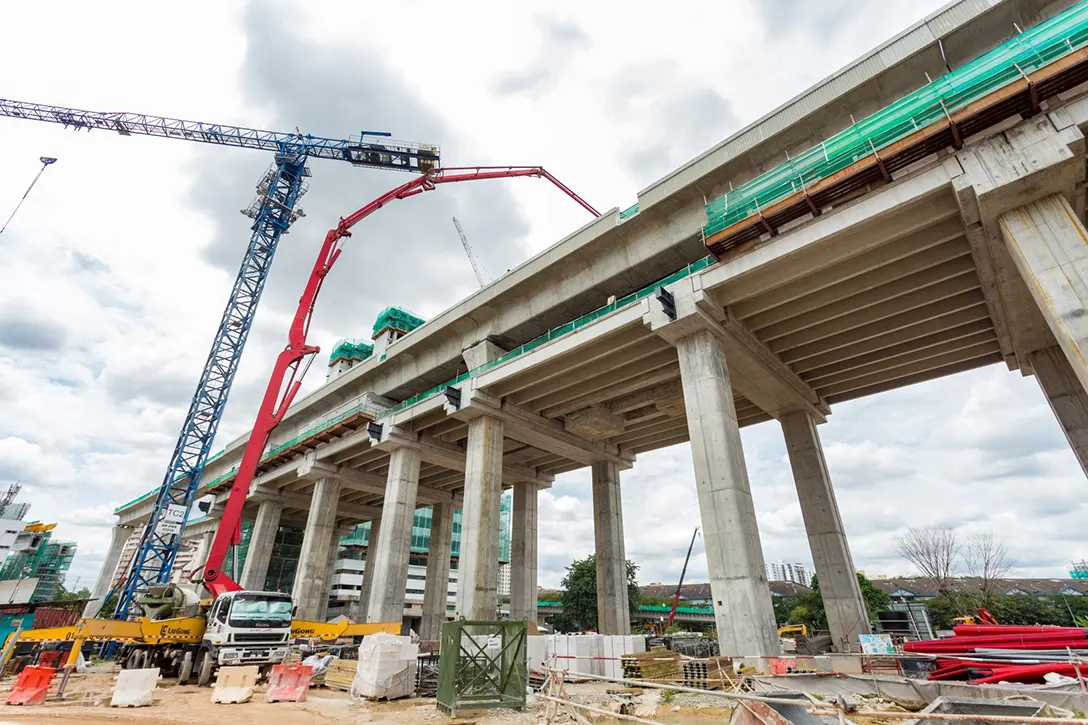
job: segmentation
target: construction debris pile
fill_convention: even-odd
[[[1033,683],[1053,682],[1057,676],[1081,678],[1081,659],[1088,655],[1088,629],[1050,626],[960,625],[954,627],[955,637],[904,643],[904,651],[936,655],[937,669],[929,673],[929,680],[965,679],[974,684],[990,684],[1002,682]]]

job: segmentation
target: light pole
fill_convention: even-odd
[[[16,584],[9,598],[8,604],[13,603],[14,599],[23,580],[28,577],[31,571],[30,567],[24,567],[21,572]]]

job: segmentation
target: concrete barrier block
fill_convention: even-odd
[[[268,678],[266,697],[267,702],[302,702],[306,699],[312,676],[312,669],[309,665],[293,664],[281,664],[273,666]]]
[[[31,705],[40,704],[44,702],[56,670],[50,667],[27,666],[20,674],[14,686],[7,696],[5,702],[9,705]]]
[[[227,704],[248,702],[251,698],[259,676],[259,666],[253,665],[249,666],[241,666],[223,667],[219,669],[211,698],[211,703],[223,703]]]
[[[110,707],[140,707],[152,705],[158,677],[160,672],[159,668],[138,669],[122,670],[118,673],[117,681],[114,687],[110,703]]]

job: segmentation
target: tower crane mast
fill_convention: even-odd
[[[114,612],[115,617],[126,618],[137,592],[168,581],[185,527],[280,238],[302,213],[295,205],[306,189],[303,179],[311,174],[306,163],[312,158],[345,161],[356,166],[427,174],[439,166],[440,155],[438,146],[390,140],[382,133],[364,133],[349,139],[324,138],[298,132],[285,133],[126,112],[100,112],[0,99],[0,116],[55,123],[75,130],[110,130],[125,136],[146,135],[273,152],[275,161],[258,183],[257,198],[243,213],[253,218],[252,234],[161,486],[157,490],[152,509]]]

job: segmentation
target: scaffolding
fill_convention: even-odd
[[[425,321],[421,318],[401,308],[392,306],[384,309],[376,318],[373,328],[373,337],[377,338],[380,333],[386,329],[392,329],[404,334],[408,333],[422,325]]]
[[[356,361],[360,361],[368,359],[373,354],[373,346],[360,339],[343,339],[336,344],[330,357],[329,366],[341,359]]]

